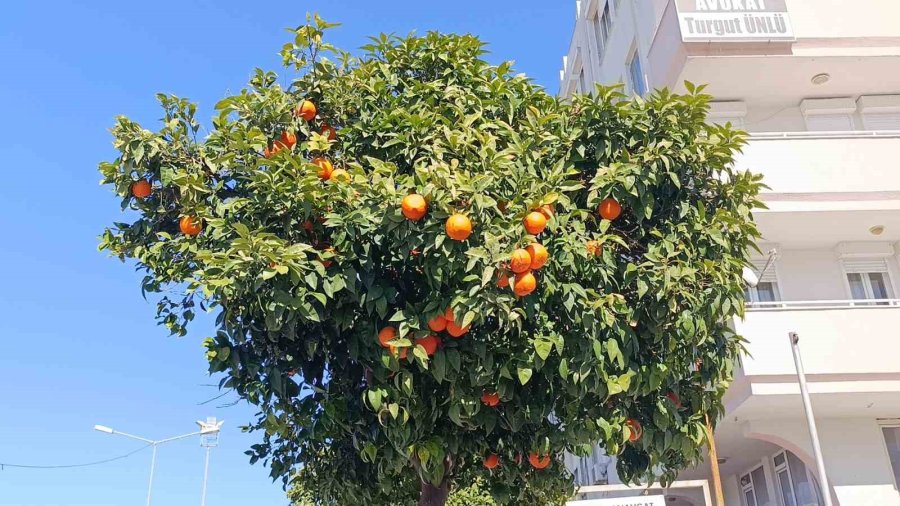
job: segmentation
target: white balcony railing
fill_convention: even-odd
[[[761,302],[747,302],[746,307],[747,311],[755,312],[758,311],[804,311],[864,308],[883,308],[896,307],[900,306],[900,299],[867,299],[863,300],[825,300],[803,301],[783,301]]]
[[[900,340],[897,335],[900,324],[900,299],[881,299],[876,300],[840,300],[784,301],[749,304],[744,318],[735,320],[735,331],[745,338],[748,355],[742,358],[742,373],[746,376],[791,375],[796,373],[787,333],[796,332],[801,336],[803,347],[803,358],[808,375],[900,373]]]
[[[880,131],[860,130],[858,131],[801,131],[779,132],[750,132],[750,140],[757,140],[798,139],[837,139],[870,138],[874,137],[883,138],[900,138],[900,130],[888,130]]]

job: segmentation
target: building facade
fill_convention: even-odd
[[[754,214],[763,236],[760,250],[777,252],[757,287],[747,290],[748,312],[735,328],[749,342],[734,382],[725,398],[727,416],[717,426],[716,439],[726,500],[728,506],[803,506],[824,504],[823,493],[842,506],[900,506],[900,160],[900,0],[582,0],[576,3],[577,18],[571,45],[561,73],[560,94],[590,93],[595,83],[623,83],[628,92],[641,95],[663,86],[683,93],[685,81],[708,85],[705,91],[715,97],[708,121],[729,122],[751,133],[750,142],[735,165],[764,175],[769,187],[762,196],[768,208]],[[830,488],[821,490],[787,333],[798,332]],[[599,453],[586,458],[566,457],[579,485],[616,484],[614,460]],[[710,503],[699,487],[660,491],[672,506],[698,506]],[[683,473],[678,479],[700,484],[710,479],[709,462]],[[768,257],[753,259],[759,273]]]

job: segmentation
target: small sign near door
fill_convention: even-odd
[[[665,500],[664,496],[658,495],[653,496],[643,496],[616,498],[597,499],[580,501],[571,501],[567,504],[570,506],[665,506]]]

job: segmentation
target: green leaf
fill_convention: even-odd
[[[532,377],[533,371],[531,368],[521,367],[517,367],[517,375],[520,383],[523,385],[527,384]]]
[[[538,356],[543,360],[546,360],[552,350],[553,344],[547,340],[541,339],[535,339],[534,342],[534,347]]]

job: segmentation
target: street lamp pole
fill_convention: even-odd
[[[800,388],[802,400],[806,416],[821,486],[822,488],[822,497],[826,506],[832,506],[830,485],[827,476],[822,452],[807,384],[806,377],[799,348],[799,335],[795,332],[790,332],[789,337]]]
[[[141,441],[152,447],[152,452],[148,490],[146,500],[146,506],[151,506],[152,491],[156,460],[158,446],[162,444],[198,435],[204,436],[219,433],[221,426],[223,422],[215,422],[213,418],[213,423],[203,422],[197,422],[200,427],[199,431],[159,440],[153,440],[118,431],[106,426],[100,425],[95,425],[94,429],[102,433],[117,435]]]

